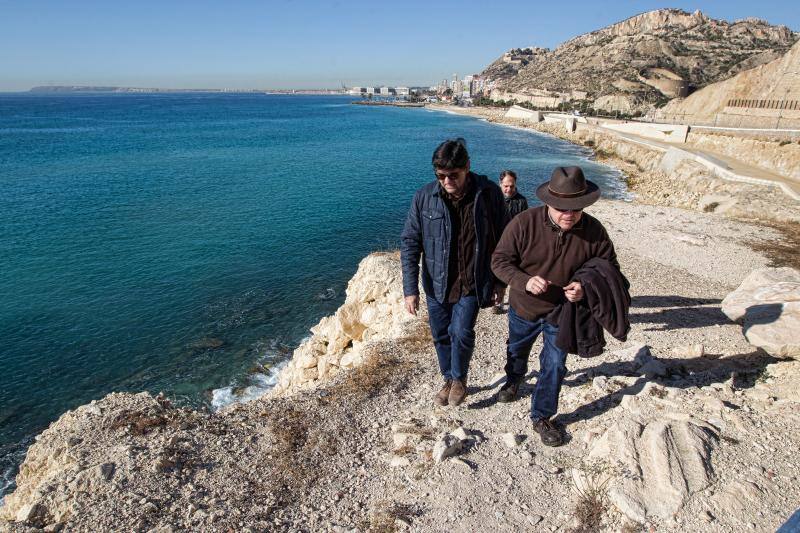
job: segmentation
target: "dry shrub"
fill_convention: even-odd
[[[759,221],[761,225],[768,227],[776,231],[780,234],[780,238],[776,240],[761,241],[757,241],[749,243],[751,248],[756,251],[764,254],[769,259],[771,267],[780,267],[787,266],[800,269],[800,223],[788,221],[778,223],[778,222]]]
[[[578,467],[583,471],[585,482],[582,487],[577,484],[572,484],[577,497],[574,509],[574,514],[578,521],[578,525],[573,529],[573,533],[592,533],[601,529],[602,520],[608,508],[607,487],[612,478],[612,469],[607,464],[600,462]]]
[[[575,515],[578,519],[579,525],[574,529],[575,533],[592,533],[599,530],[601,525],[602,519],[606,511],[605,493],[593,490],[588,490],[579,494],[579,499],[575,506]]]
[[[329,389],[330,394],[329,399],[334,402],[346,397],[361,401],[373,398],[384,388],[394,381],[402,378],[405,373],[413,367],[413,363],[401,359],[395,355],[388,352],[387,346],[382,349],[373,348],[364,354],[364,363],[350,372],[338,383]]]
[[[396,523],[398,519],[403,521],[407,524],[411,524],[412,519],[421,515],[422,511],[414,506],[393,502],[381,501],[375,507],[373,511],[369,513],[368,520],[364,520],[359,524],[359,529],[373,533],[392,533],[397,531]]]
[[[271,429],[272,433],[276,440],[276,450],[283,452],[294,452],[301,448],[307,440],[308,427],[306,418],[303,412],[296,409],[289,405],[283,408],[269,413]]]
[[[287,488],[302,490],[303,486],[311,481],[315,473],[314,466],[310,460],[313,454],[305,453],[305,448],[309,438],[309,428],[306,414],[290,405],[287,405],[268,414],[271,432],[275,440],[274,445],[274,452],[272,464],[275,469],[277,477],[282,480]]]
[[[632,522],[626,521],[620,529],[621,533],[638,533],[642,531],[642,527],[638,524]]]
[[[141,412],[123,411],[117,415],[111,423],[110,428],[113,430],[121,428],[127,428],[129,432],[133,435],[139,436],[144,435],[157,428],[161,428],[167,425],[168,419],[165,415],[160,413],[151,415]]]

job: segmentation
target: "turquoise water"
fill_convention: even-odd
[[[528,197],[556,164],[580,164],[613,195],[625,194],[615,170],[586,161],[587,152],[562,141],[469,118],[420,109],[375,108],[349,105],[349,97],[250,95],[173,94],[167,95],[0,95],[0,453],[0,494],[6,490],[30,438],[67,410],[113,391],[163,391],[184,403],[203,405],[228,402],[244,386],[251,395],[269,383],[269,368],[282,361],[322,316],[332,313],[344,299],[344,289],[362,257],[371,251],[395,247],[412,192],[431,179],[430,156],[439,141],[459,135],[467,139],[475,171],[496,177],[502,168],[513,168],[521,177],[520,188]]]

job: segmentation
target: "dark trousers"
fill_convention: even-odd
[[[474,350],[475,338],[474,328],[479,310],[479,304],[475,295],[461,297],[456,303],[439,303],[430,295],[427,300],[430,328],[438,359],[440,370],[445,380],[466,380],[470,361]]]
[[[528,321],[519,316],[513,308],[509,308],[508,316],[509,322],[509,336],[507,348],[507,362],[505,368],[508,382],[521,382],[527,373],[528,360],[532,346],[539,334],[543,333],[543,347],[539,356],[540,366],[539,375],[531,401],[531,418],[535,420],[541,418],[549,418],[556,414],[561,386],[566,373],[566,352],[554,346],[558,328],[548,323],[542,318],[535,321]]]

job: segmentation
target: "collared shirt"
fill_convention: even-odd
[[[476,193],[474,184],[470,176],[465,185],[466,189],[464,195],[457,200],[442,189],[442,197],[449,212],[452,225],[448,266],[448,274],[447,301],[454,304],[463,296],[468,295],[475,292],[474,263],[476,240],[474,217],[474,205]]]

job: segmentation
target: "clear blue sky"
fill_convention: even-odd
[[[226,1],[196,0],[80,1],[0,0],[0,91],[25,90],[35,85],[54,84],[113,85],[182,88],[278,88],[337,87],[341,81],[348,85],[385,84],[428,85],[456,73],[460,75],[479,71],[507,49],[534,45],[552,48],[572,37],[652,9],[674,6],[689,11],[700,9],[711,17],[731,20],[753,16],[800,31],[800,9],[796,0],[722,1],[675,2],[579,0],[555,2],[506,0],[497,8],[487,1],[382,1],[338,0]]]

